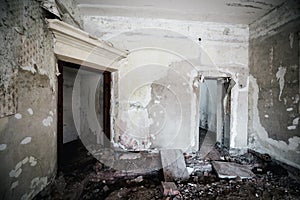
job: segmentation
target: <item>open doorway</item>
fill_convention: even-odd
[[[207,78],[202,82],[200,84],[200,98],[199,121],[199,140],[200,156],[204,157],[208,153],[209,153],[214,146],[217,141],[226,147],[229,147],[230,137],[230,108],[231,86],[234,82],[229,78]]]
[[[58,77],[58,156],[58,172],[63,171],[64,172],[73,170],[87,164],[89,162],[93,162],[94,158],[88,153],[87,146],[92,145],[99,149],[109,145],[110,135],[110,107],[111,73],[80,66],[75,64],[59,61],[58,63],[60,74]]]

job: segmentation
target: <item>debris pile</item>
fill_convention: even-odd
[[[102,154],[101,162],[95,159],[83,168],[80,168],[73,171],[62,173],[44,190],[34,199],[110,199],[209,199],[299,199],[300,187],[300,183],[290,177],[288,172],[281,164],[274,160],[267,154],[263,154],[250,150],[246,154],[232,156],[226,148],[217,143],[211,151],[202,159],[200,159],[200,153],[196,152],[189,154],[184,153],[180,150],[164,150],[160,152],[160,156],[147,155],[145,152],[131,153],[115,153],[112,160],[111,152]],[[140,170],[142,160],[145,162],[144,166],[150,166],[154,159],[160,159],[161,165],[161,170],[154,170],[150,171]],[[110,166],[105,166],[105,158],[110,159],[114,166],[124,166],[124,170],[117,170]],[[131,166],[132,163],[138,163]]]

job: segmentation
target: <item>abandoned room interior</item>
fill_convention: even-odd
[[[292,0],[135,0],[2,0],[0,16],[0,72],[0,199],[226,199],[299,199],[300,189],[300,131],[299,124],[300,102],[300,1]]]

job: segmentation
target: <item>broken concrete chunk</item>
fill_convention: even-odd
[[[219,178],[224,179],[222,178],[234,179],[238,177],[239,177],[242,179],[252,178],[256,175],[249,169],[249,167],[245,165],[241,165],[236,163],[226,162],[213,161],[212,164]]]
[[[133,159],[131,160],[141,158],[141,154],[139,153],[131,153],[127,152],[123,154],[118,158],[121,160],[122,160]]]
[[[177,187],[174,182],[161,182],[163,190],[163,195],[166,196],[174,196],[179,194],[179,192],[177,188]]]
[[[189,177],[188,171],[187,170],[186,165],[183,154],[182,150],[178,149],[166,149],[160,151],[162,165],[163,169],[164,177],[165,181],[170,181],[187,180]]]
[[[204,160],[212,160],[210,161],[215,160],[221,160],[221,156],[219,152],[214,147],[204,158]]]

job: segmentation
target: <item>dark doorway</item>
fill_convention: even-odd
[[[58,77],[58,133],[57,137],[58,155],[58,171],[67,171],[85,164],[93,160],[84,144],[87,144],[82,140],[83,136],[94,143],[92,144],[98,148],[102,148],[109,145],[110,137],[110,109],[111,73],[81,66],[71,63],[59,61],[58,64],[60,74]]]
[[[212,149],[216,142],[218,142],[228,147],[229,147],[230,135],[230,97],[231,93],[230,91],[232,87],[230,87],[231,79],[229,78],[206,78],[200,85],[200,100],[199,123],[199,143],[200,155],[204,156]]]

